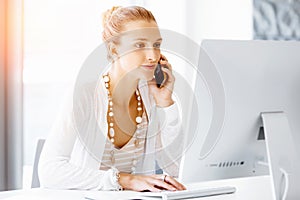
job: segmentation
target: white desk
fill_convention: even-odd
[[[11,200],[19,200],[23,199],[38,200],[68,200],[66,199],[75,200],[84,200],[86,196],[93,197],[97,196],[100,200],[128,199],[126,200],[135,199],[139,199],[139,198],[140,192],[126,191],[115,192],[105,191],[92,191],[70,190],[55,190],[36,188],[37,189],[21,190],[10,191],[4,192],[0,192],[0,199]],[[243,178],[223,180],[218,181],[204,182],[195,184],[191,184],[187,185],[188,188],[201,187],[229,186],[234,186],[237,190],[234,194],[215,196],[208,197],[202,198],[197,198],[203,200],[268,200],[272,200],[270,178],[269,176],[260,176],[262,177]],[[140,199],[147,199],[143,197],[140,197]]]

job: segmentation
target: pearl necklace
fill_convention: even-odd
[[[110,78],[108,74],[106,74],[102,76],[107,90],[108,98],[108,111],[107,118],[109,126],[109,130],[108,133],[111,142],[113,147],[115,147],[115,142],[114,135],[115,137],[114,122],[114,114],[112,97],[110,91],[109,92],[110,86]],[[142,122],[142,115],[143,111],[142,106],[140,93],[137,89],[135,92],[138,103],[137,104],[137,110],[138,114],[136,118],[135,119],[136,123],[139,124]],[[132,167],[131,169],[134,173],[137,162],[136,157],[136,152],[134,152],[134,158],[132,162]],[[111,161],[113,166],[115,162],[114,154],[114,150],[115,149],[111,148]],[[136,137],[134,143],[136,148],[137,146],[138,148],[139,142],[137,138]]]

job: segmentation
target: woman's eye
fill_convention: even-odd
[[[143,43],[137,43],[134,45],[138,48],[144,48],[145,46],[145,44]]]
[[[162,43],[156,43],[152,46],[154,46],[154,48],[160,48],[161,44]]]

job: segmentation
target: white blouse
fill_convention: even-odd
[[[114,190],[119,187],[115,181],[114,170],[110,169],[104,170],[100,169],[100,164],[105,156],[105,149],[107,138],[108,126],[106,116],[108,105],[107,91],[104,84],[91,83],[90,85],[84,84],[77,86],[78,91],[75,90],[66,106],[54,125],[44,145],[40,158],[38,169],[40,182],[42,187],[57,189],[110,190]],[[180,160],[183,148],[183,136],[181,115],[179,113],[179,109],[175,98],[175,103],[169,107],[161,108],[157,107],[153,98],[149,92],[147,82],[140,81],[138,86],[148,119],[148,126],[146,132],[146,138],[144,144],[144,152],[136,165],[135,174],[155,174],[155,162],[168,174],[174,176],[178,175]]]

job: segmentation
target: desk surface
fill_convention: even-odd
[[[93,191],[71,190],[53,190],[49,189],[35,188],[35,189],[0,192],[0,199],[9,200],[19,200],[23,199],[40,200],[64,200],[68,199],[77,200],[85,200],[85,197],[97,197],[97,199],[105,200],[124,199],[130,200],[131,199],[146,199],[145,197],[141,198],[139,192],[127,191],[114,192],[112,191]],[[205,182],[189,184],[186,188],[197,188],[201,187],[205,188],[209,187],[226,186],[232,186],[236,187],[237,191],[233,194],[224,195],[207,197],[197,199],[206,200],[251,200],[255,199],[260,200],[272,200],[271,189],[270,176],[261,176],[259,177],[240,178],[224,180]],[[157,199],[156,197],[151,199]]]

